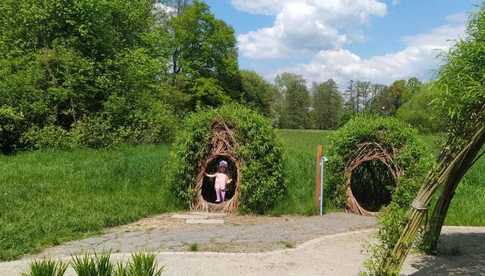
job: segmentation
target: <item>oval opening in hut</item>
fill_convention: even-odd
[[[238,173],[236,164],[233,159],[221,155],[217,156],[208,162],[207,167],[205,173],[209,174],[213,174],[217,172],[218,166],[221,161],[226,161],[228,164],[228,174],[230,179],[232,179],[231,183],[227,184],[226,189],[226,196],[225,200],[227,201],[233,198],[235,194],[238,183]],[[205,176],[203,180],[202,189],[202,196],[204,200],[210,203],[216,203],[216,193],[214,183],[214,179],[209,177]]]
[[[396,185],[396,180],[393,173],[389,167],[380,160],[370,160],[363,163],[352,171],[350,187],[352,193],[359,205],[368,212],[378,212],[383,207],[387,206],[392,201],[392,192]]]

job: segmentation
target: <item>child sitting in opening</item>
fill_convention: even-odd
[[[214,174],[205,174],[206,176],[211,178],[215,178],[215,186],[216,196],[217,198],[215,202],[218,203],[225,201],[226,187],[227,184],[231,183],[232,180],[229,178],[228,173],[228,165],[227,161],[223,161],[225,160],[219,162],[218,168],[216,173]]]

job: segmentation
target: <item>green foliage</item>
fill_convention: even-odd
[[[189,116],[186,120],[184,129],[179,133],[175,144],[173,148],[169,174],[170,180],[170,188],[174,196],[181,205],[189,207],[193,197],[192,188],[196,182],[197,168],[199,162],[208,156],[210,150],[211,126],[215,119],[221,119],[234,130],[236,140],[239,145],[236,154],[237,158],[242,162],[241,172],[240,193],[239,209],[244,212],[264,213],[283,197],[287,188],[283,178],[283,152],[280,144],[269,122],[265,118],[253,111],[238,105],[229,105],[216,109],[204,110]]]
[[[480,128],[485,120],[485,49],[485,4],[481,4],[480,8],[476,13],[472,15],[468,23],[467,36],[464,40],[458,41],[448,54],[446,58],[446,64],[441,68],[437,82],[439,88],[442,92],[436,102],[438,107],[445,115],[447,132],[449,137],[447,143],[453,147],[460,148],[463,144],[468,143],[470,136],[474,134],[476,129]]]
[[[330,79],[328,81],[314,86],[313,91],[313,105],[315,117],[314,116],[315,123],[315,127],[319,129],[335,129],[340,126],[341,118],[343,114],[343,99],[338,90],[337,85],[334,81]]]
[[[172,44],[172,70],[178,82],[177,86],[185,86],[184,93],[190,93],[192,108],[199,106],[218,106],[226,103],[226,99],[238,99],[240,91],[240,82],[238,76],[239,70],[237,56],[236,40],[234,30],[223,21],[216,18],[207,5],[201,1],[194,1],[194,3],[186,7],[179,15],[172,18],[169,24],[173,33]]]
[[[74,147],[76,142],[74,140],[71,133],[58,126],[50,125],[45,127],[41,128],[34,126],[24,133],[22,137],[22,143],[26,145],[32,149],[45,149],[49,148],[54,149],[70,149]]]
[[[18,112],[14,108],[7,106],[0,106],[0,151],[5,152],[10,152],[15,149],[15,145],[19,143],[20,139],[25,128],[26,123],[23,114]]]
[[[94,257],[87,255],[81,256],[77,256],[73,257],[72,265],[74,269],[78,276],[111,276],[113,272],[114,268],[110,261],[110,254],[96,255],[95,253]]]
[[[154,255],[141,253],[136,253],[138,254],[133,254],[129,263],[125,265],[121,264],[117,267],[115,275],[118,276],[161,276],[163,271],[163,267],[159,268]]]
[[[279,128],[298,129],[311,128],[311,123],[309,111],[310,107],[310,98],[306,83],[302,76],[286,73],[280,74],[282,75],[277,76],[275,81],[278,95],[276,104],[277,108],[277,125]]]
[[[396,155],[394,159],[395,164],[405,172],[393,193],[409,193],[402,191],[409,189],[413,194],[416,190],[418,183],[412,184],[425,174],[430,165],[431,156],[429,152],[422,142],[417,137],[417,133],[412,129],[395,119],[382,117],[368,116],[358,116],[349,121],[346,125],[337,131],[332,138],[329,154],[329,160],[328,164],[329,178],[328,192],[333,200],[335,205],[339,207],[344,207],[346,201],[345,194],[345,188],[344,173],[346,164],[355,157],[359,144],[367,142],[372,142],[380,144],[383,148],[390,152],[394,151]],[[393,195],[393,199],[400,202],[401,198]],[[406,199],[402,202],[405,206]],[[413,180],[408,182],[407,178]]]
[[[101,114],[97,115],[93,115],[89,117],[86,117],[78,121],[74,126],[72,131],[74,138],[78,144],[88,147],[97,149],[101,148],[105,148],[109,147],[118,143],[117,138],[119,137],[109,121],[106,117]]]
[[[394,164],[403,170],[403,174],[392,189],[392,202],[381,210],[379,220],[382,226],[377,233],[378,242],[371,245],[368,249],[372,257],[366,263],[366,267],[376,275],[380,275],[382,257],[395,243],[400,235],[400,230],[403,225],[406,212],[417,192],[427,171],[431,168],[433,158],[429,151],[417,136],[417,132],[396,119],[391,118],[368,116],[360,116],[351,120],[343,127],[335,133],[330,150],[328,166],[329,183],[326,193],[329,193],[336,207],[344,207],[346,202],[345,183],[345,165],[354,158],[360,143],[371,142],[377,143],[389,152],[394,152]]]
[[[34,261],[30,266],[30,270],[28,273],[24,273],[21,275],[26,276],[63,276],[65,273],[67,269],[68,265],[64,263],[50,260],[44,260],[40,261]]]
[[[241,77],[243,95],[242,96],[242,101],[245,105],[255,109],[264,115],[268,117],[272,116],[271,105],[275,92],[275,88],[258,74],[253,71],[242,70],[240,73]]]
[[[128,143],[169,141],[174,125],[170,108],[162,108],[164,99],[161,90],[162,83],[168,82],[169,34],[162,24],[158,24],[152,10],[152,1],[147,0],[123,1],[100,1],[86,0],[74,1],[52,0],[41,1],[27,0],[12,1],[8,0],[0,3],[0,12],[4,15],[0,20],[0,44],[2,48],[0,55],[0,106],[10,106],[19,114],[23,114],[25,126],[17,131],[17,138],[8,140],[8,150],[26,146],[32,148],[62,146],[71,142],[53,141],[50,136],[54,131],[61,133],[60,127],[67,132],[75,131],[69,135],[80,139],[84,146],[104,147],[113,144],[114,140],[126,138]],[[148,119],[141,113],[156,113],[156,118]],[[164,124],[153,131],[146,130],[158,124]],[[26,145],[19,142],[20,136],[25,136]],[[35,136],[43,140],[39,144],[32,140]],[[104,130],[107,141],[101,141]],[[120,136],[111,132],[121,132]]]
[[[433,84],[427,84],[421,88],[405,103],[397,111],[396,117],[423,132],[441,132],[445,130],[444,122],[445,122],[444,115],[439,113],[434,104],[441,94],[440,90]]]
[[[329,193],[337,207],[344,207],[346,202],[345,183],[345,165],[354,158],[360,143],[371,142],[377,143],[389,152],[394,152],[394,164],[403,170],[403,174],[392,189],[392,202],[382,210],[379,219],[382,226],[377,233],[378,242],[371,245],[368,249],[372,256],[366,263],[366,267],[375,274],[379,276],[382,257],[395,243],[400,235],[400,230],[403,225],[406,212],[417,192],[427,171],[431,168],[433,161],[432,155],[423,143],[417,136],[417,132],[396,119],[391,118],[368,116],[359,116],[349,121],[346,125],[336,132],[332,140],[328,164],[329,178],[329,184],[326,192]]]

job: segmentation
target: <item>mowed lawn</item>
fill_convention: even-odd
[[[148,145],[146,146],[128,146],[107,150],[42,151],[21,153],[13,156],[0,156],[0,260],[7,260],[67,241],[94,234],[105,228],[128,223],[149,215],[177,210],[173,205],[163,184],[164,166],[168,161],[169,145]],[[315,171],[315,153],[317,144],[323,144],[328,148],[331,131],[289,130],[277,130],[286,151],[286,179],[289,189],[286,199],[278,203],[270,213],[274,215],[291,214],[311,215],[316,212],[313,202]],[[485,225],[485,186],[481,177],[485,174],[485,160],[480,160],[459,187],[446,224],[459,225]],[[425,135],[423,139],[436,151],[439,137]]]

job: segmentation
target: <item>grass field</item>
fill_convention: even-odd
[[[168,211],[172,208],[166,199],[166,195],[161,191],[161,167],[168,157],[168,146],[139,146],[135,147],[123,147],[110,151],[78,150],[70,152],[40,152],[22,153],[15,156],[0,156],[0,260],[5,260],[68,240],[95,233],[103,228],[127,223],[149,215]]]
[[[104,228],[131,222],[150,215],[175,210],[166,192],[162,188],[163,165],[168,161],[169,145],[157,146],[129,146],[108,150],[43,151],[23,153],[12,156],[0,156],[0,260],[8,260],[66,241],[97,233]],[[328,146],[330,131],[278,130],[278,134],[286,148],[287,160],[286,178],[289,188],[288,197],[277,204],[270,214],[274,215],[291,214],[311,215],[316,211],[313,205],[316,145],[321,144]],[[485,159],[481,159],[475,166],[458,189],[447,220],[448,225],[485,225],[485,186],[482,178],[485,174]],[[436,151],[438,138],[434,136],[423,136],[424,140]]]

